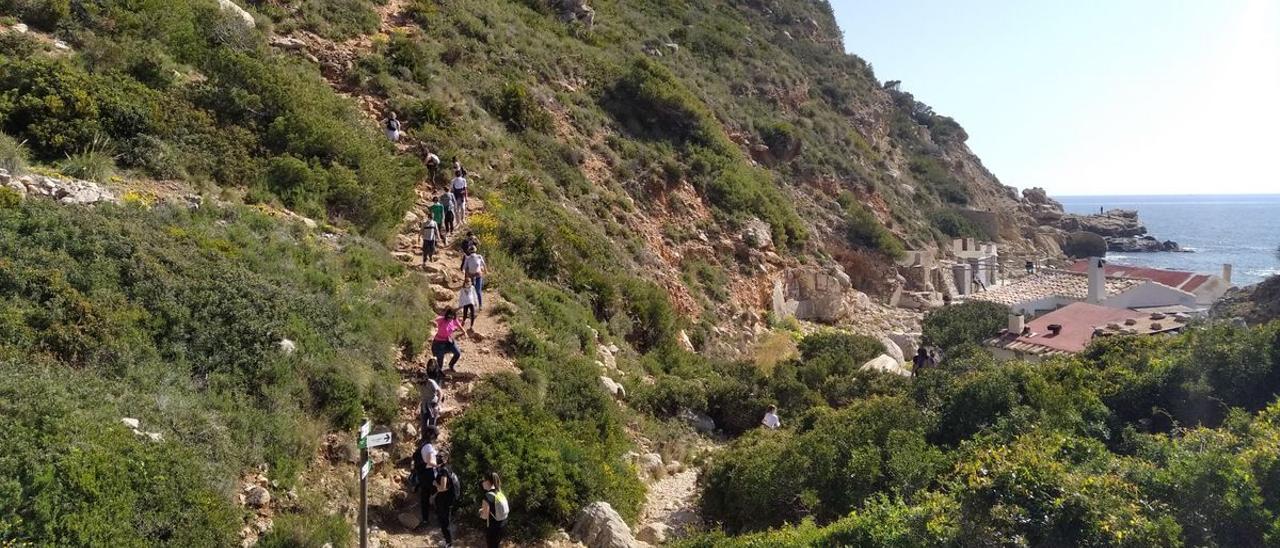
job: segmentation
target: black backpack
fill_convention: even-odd
[[[442,467],[438,469],[438,473],[444,474],[447,478],[448,484],[448,492],[451,500],[455,501],[460,500],[461,494],[461,483],[451,467]]]

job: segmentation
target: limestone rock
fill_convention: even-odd
[[[858,369],[862,371],[877,371],[885,373],[890,373],[905,376],[911,376],[911,372],[900,364],[890,356],[883,354],[867,362]]]
[[[716,426],[714,420],[704,414],[689,409],[685,409],[680,412],[679,417],[699,432],[705,434],[714,432]]]
[[[218,4],[223,11],[239,17],[248,27],[255,27],[255,22],[253,16],[248,12],[231,0],[218,0]]]
[[[846,300],[846,295],[852,291],[850,279],[838,268],[801,267],[786,271],[775,283],[772,298],[772,306],[774,314],[781,317],[793,316],[798,319],[816,321],[824,323],[834,323],[849,317],[850,307]]]
[[[280,350],[287,355],[291,355],[295,353],[297,349],[297,346],[295,342],[286,338],[282,338],[278,343]]]
[[[135,418],[122,418],[121,420],[124,425],[129,428],[136,430],[140,428],[140,421]]]
[[[904,350],[891,338],[885,335],[880,335],[879,340],[885,348],[885,355],[887,355],[894,359],[899,364],[906,364],[906,357],[904,354]]]
[[[408,511],[397,514],[397,520],[401,526],[407,529],[412,529],[417,527],[421,521],[419,512],[413,511]]]
[[[246,493],[246,504],[255,508],[259,508],[267,506],[271,500],[270,492],[266,488],[259,486],[251,486]]]
[[[637,539],[641,541],[656,545],[665,543],[669,537],[670,533],[670,527],[663,523],[657,522],[648,524],[640,529],[637,534]]]
[[[636,464],[639,469],[650,477],[660,477],[665,471],[662,456],[656,453],[645,453],[636,458]]]
[[[583,543],[589,548],[631,548],[637,544],[628,526],[619,514],[606,502],[595,502],[586,506],[580,511],[572,531],[572,536]]]
[[[772,249],[774,245],[771,234],[771,228],[769,224],[759,219],[753,218],[746,222],[741,237],[744,244],[751,249],[762,250]]]
[[[611,396],[621,399],[626,397],[625,387],[611,378],[606,376],[600,376],[599,379],[602,386]]]

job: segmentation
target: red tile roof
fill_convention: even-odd
[[[1193,292],[1211,278],[1209,275],[1179,271],[1140,267],[1116,264],[1107,264],[1104,268],[1105,276],[1110,277],[1121,277],[1148,280],[1188,292]],[[1070,271],[1081,273],[1087,272],[1088,266],[1088,259],[1077,261],[1069,267]]]
[[[1043,315],[1027,323],[1030,334],[1025,336],[1007,333],[986,342],[990,345],[1031,354],[1065,354],[1081,352],[1093,339],[1095,330],[1102,329],[1109,334],[1122,334],[1127,331],[1138,334],[1149,334],[1181,329],[1184,323],[1160,314],[1154,320],[1152,314],[1128,309],[1113,308],[1077,302]],[[1051,333],[1048,326],[1053,324],[1063,326],[1058,335]],[[1120,329],[1107,328],[1111,324],[1119,324]]]

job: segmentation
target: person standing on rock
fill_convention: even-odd
[[[454,196],[455,200],[456,218],[459,223],[465,222],[466,214],[466,205],[468,193],[468,181],[465,176],[466,174],[465,170],[460,169],[455,172],[455,177],[451,182],[450,189]]]
[[[462,324],[457,319],[456,310],[450,308],[445,311],[443,316],[436,319],[436,333],[432,341],[431,351],[436,362],[443,367],[445,354],[453,354],[448,366],[450,371],[455,371],[461,353],[454,339],[458,330],[462,329]]]
[[[484,257],[472,248],[467,253],[462,262],[461,269],[464,275],[464,279],[469,280],[474,288],[476,296],[476,310],[483,309],[483,297],[484,277],[486,273],[487,267]]]
[[[446,548],[451,547],[453,540],[451,525],[451,514],[452,508],[460,495],[461,486],[456,475],[448,464],[448,455],[442,452],[437,455],[438,464],[436,468],[436,479],[433,486],[435,492],[433,504],[437,519]]]
[[[455,229],[455,225],[456,213],[455,215],[456,203],[455,198],[451,192],[445,191],[436,201],[441,204],[443,209],[443,226],[446,233],[452,234]]]
[[[393,143],[398,141],[401,135],[401,122],[397,119],[397,115],[394,111],[390,112],[389,116],[385,122],[385,127],[387,136]]]
[[[469,317],[470,320],[470,327],[473,331],[476,318],[476,305],[478,301],[478,296],[474,288],[470,279],[464,279],[463,286],[459,292],[458,301],[458,306],[462,311],[461,323],[465,325]]]
[[[480,518],[485,521],[485,532],[487,547],[492,548],[499,548],[505,533],[509,511],[509,506],[506,496],[501,490],[501,481],[497,472],[490,472],[483,481],[484,497],[480,511]]]
[[[423,263],[424,267],[429,261],[434,261],[437,248],[437,240],[443,241],[442,236],[439,229],[440,225],[435,219],[435,213],[434,208],[440,207],[438,203],[432,206],[433,210],[427,220],[422,224],[421,233],[422,243]]]

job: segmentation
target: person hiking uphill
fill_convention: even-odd
[[[440,204],[433,204],[431,216],[422,224],[421,231],[423,260],[422,264],[425,266],[429,261],[434,261],[437,248],[437,240],[443,243],[443,238],[440,232],[440,225],[435,219],[435,209]]]
[[[439,178],[441,163],[439,156],[429,151],[424,143],[422,148],[423,154],[423,163],[428,169],[429,177],[429,181],[434,184],[438,182]]]
[[[505,533],[509,511],[509,502],[501,490],[501,481],[499,475],[495,472],[490,472],[482,482],[482,486],[485,492],[482,505],[479,511],[480,517],[485,523],[485,532],[487,547],[492,548],[499,548]]]
[[[445,236],[446,231],[445,229],[446,223],[447,207],[442,203],[440,199],[436,199],[428,208],[431,219],[437,224],[437,233],[439,237],[440,245],[448,245]]]
[[[440,406],[445,396],[444,391],[440,384],[441,372],[438,365],[434,358],[428,358],[427,368],[420,380],[419,386],[420,390],[420,427],[423,432],[438,425],[440,414]]]
[[[456,202],[452,193],[446,190],[436,201],[440,203],[443,209],[442,224],[446,233],[451,234],[454,232],[456,223],[455,221],[456,217],[455,208],[456,210]]]
[[[393,142],[398,142],[401,135],[401,124],[395,112],[390,112],[389,116],[385,122],[385,127],[387,138]]]
[[[430,523],[430,512],[432,500],[435,493],[436,472],[438,451],[435,446],[435,442],[438,437],[438,430],[434,427],[429,427],[423,430],[423,436],[418,449],[413,456],[413,468],[409,480],[410,487],[419,495],[421,518],[419,528]]]
[[[455,200],[456,219],[460,223],[465,222],[466,214],[466,205],[468,194],[468,181],[466,178],[466,170],[460,169],[455,172],[455,177],[450,184],[450,189],[454,196]]]
[[[436,319],[436,333],[432,341],[431,350],[435,360],[443,370],[444,356],[451,353],[452,357],[448,365],[449,371],[455,371],[461,353],[454,339],[458,331],[463,329],[462,323],[457,320],[456,310],[450,308],[445,311],[443,316]]]
[[[453,538],[451,526],[451,510],[460,497],[461,493],[461,485],[456,475],[448,463],[448,455],[442,452],[437,455],[438,464],[435,471],[434,494],[433,506],[446,548],[452,546]]]
[[[474,330],[474,326],[476,319],[476,305],[478,301],[478,296],[474,288],[470,279],[464,279],[463,285],[459,292],[458,299],[458,307],[462,310],[461,324],[465,324],[470,317],[470,328]]]
[[[469,280],[474,288],[476,296],[476,310],[483,309],[483,297],[484,277],[486,273],[487,267],[484,257],[472,247],[468,249],[465,256],[462,261],[461,269],[464,275],[464,279]]]

